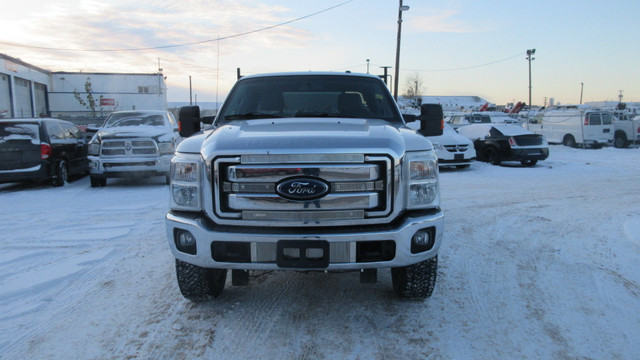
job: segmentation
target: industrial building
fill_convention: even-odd
[[[0,118],[51,117],[67,119],[79,124],[97,123],[112,111],[123,110],[167,110],[167,104],[165,76],[160,72],[148,74],[136,73],[57,72],[43,69],[7,55],[0,53]]]

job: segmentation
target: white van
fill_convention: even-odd
[[[569,105],[550,108],[532,118],[528,125],[530,131],[544,135],[547,139],[549,143],[561,143],[567,146],[574,147],[578,144],[594,147],[599,147],[613,142],[614,128],[611,112],[592,108],[582,105]]]

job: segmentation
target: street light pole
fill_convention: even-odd
[[[536,59],[532,57],[535,53],[535,49],[530,49],[525,53],[527,53],[527,57],[529,70],[529,106],[530,110],[532,105],[531,103],[532,101],[532,97],[531,74],[531,61]]]
[[[532,57],[535,53],[535,49],[529,49],[526,51],[527,55],[529,74],[529,107],[527,119],[527,129],[529,128],[530,114],[532,107],[532,96],[531,75],[531,61],[536,59]]]
[[[402,16],[402,12],[409,10],[409,6],[403,6],[403,0],[399,0],[398,21],[397,43],[396,54],[395,67],[394,90],[394,98],[397,102],[398,94],[398,90],[399,68],[400,49],[401,39],[401,32]]]

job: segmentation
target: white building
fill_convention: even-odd
[[[139,73],[97,73],[75,72],[54,72],[42,69],[18,59],[0,53],[0,118],[49,116],[71,120],[79,124],[94,122],[117,110],[167,110],[166,84],[162,73],[143,74]],[[89,101],[91,96],[94,100],[93,107]]]
[[[42,114],[48,114],[49,105],[47,95],[48,90],[51,86],[51,79],[48,71],[26,63],[19,59],[0,54],[0,118],[21,117],[33,117]]]

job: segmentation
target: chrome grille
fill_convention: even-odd
[[[392,209],[392,194],[393,175],[391,159],[385,156],[367,156],[359,154],[339,154],[315,155],[277,155],[277,159],[266,155],[216,159],[212,165],[217,178],[213,183],[212,193],[215,206],[214,212],[219,218],[252,221],[283,222],[292,221],[313,222],[317,223],[325,221],[352,220],[388,216]],[[289,180],[298,179],[317,179],[329,184],[329,192],[320,197],[307,200],[297,200],[281,196],[278,192],[278,185]],[[278,163],[269,163],[270,160],[278,160]]]
[[[466,152],[468,149],[468,145],[464,144],[460,144],[456,145],[444,145],[444,148],[448,151],[453,153],[458,152]]]
[[[140,155],[158,155],[158,148],[155,141],[152,139],[118,139],[116,140],[106,139],[102,141],[101,150],[101,155],[108,156],[117,156]]]

